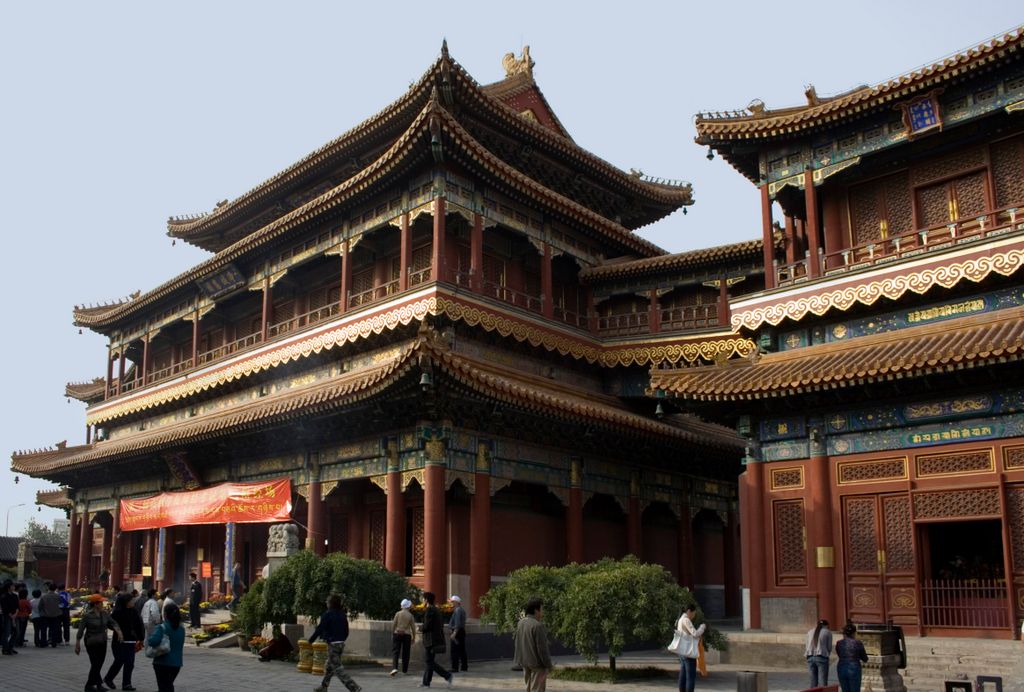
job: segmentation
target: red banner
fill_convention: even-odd
[[[120,530],[125,531],[168,527],[182,525],[240,523],[263,523],[289,520],[292,507],[291,500],[290,478],[283,478],[270,481],[243,483],[227,483],[192,491],[163,493],[143,499],[121,499],[120,504]]]

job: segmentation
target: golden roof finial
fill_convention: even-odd
[[[532,78],[532,69],[536,63],[530,58],[529,49],[531,48],[527,45],[523,47],[520,58],[516,58],[513,52],[506,53],[502,60],[502,64],[506,72],[506,79],[520,74],[525,74]]]

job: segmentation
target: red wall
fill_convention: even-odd
[[[559,566],[565,564],[566,556],[565,524],[563,519],[508,507],[494,506],[492,510],[492,574],[503,575],[522,566],[534,564]]]

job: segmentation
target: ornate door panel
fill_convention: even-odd
[[[848,617],[856,622],[884,622],[890,618],[902,624],[916,624],[918,600],[909,498],[904,494],[896,495],[846,497],[843,502],[844,534]]]
[[[986,189],[986,175],[984,170],[954,180],[951,185],[953,193],[954,207],[957,219],[962,219],[966,220],[973,219],[985,213],[989,208]]]
[[[917,209],[917,221],[920,228],[931,227],[959,220],[969,220],[984,214],[990,207],[986,185],[986,170],[981,170],[945,182],[920,188],[916,191]]]
[[[852,223],[853,244],[858,245],[911,232],[912,228],[911,197],[909,174],[905,171],[890,176],[851,187],[849,193],[849,205]]]
[[[917,224],[920,229],[948,223],[953,219],[952,201],[950,197],[949,188],[947,182],[918,189],[916,194],[917,204]]]

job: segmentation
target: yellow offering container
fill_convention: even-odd
[[[305,639],[298,640],[299,659],[297,665],[297,669],[299,672],[308,673],[311,671],[313,663],[313,654],[311,644]]]
[[[317,641],[312,646],[312,664],[311,673],[321,675],[325,672],[325,668],[327,660],[328,648],[327,643]]]

